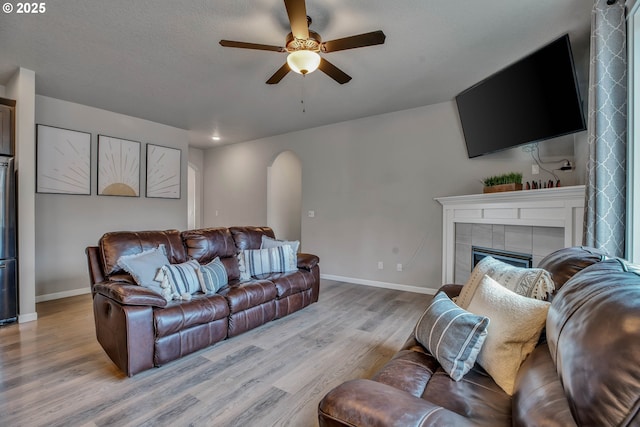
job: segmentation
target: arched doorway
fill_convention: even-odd
[[[188,175],[187,179],[188,183],[187,190],[188,218],[188,223],[187,225],[188,229],[195,229],[200,227],[200,191],[198,182],[199,172],[196,166],[191,163],[188,163]]]
[[[267,183],[268,187],[267,202],[267,225],[273,229],[277,238],[287,240],[301,240],[302,181],[301,161],[293,151],[284,151],[277,155],[267,171]]]

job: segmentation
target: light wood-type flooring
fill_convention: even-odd
[[[370,377],[390,359],[405,341],[432,296],[322,280],[319,302],[291,315],[168,364],[128,378],[115,367],[96,341],[90,294],[37,304],[38,321],[0,327],[0,426],[317,426],[317,404],[330,389],[349,379]]]

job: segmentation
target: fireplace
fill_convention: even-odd
[[[573,186],[538,190],[442,197],[435,199],[443,206],[442,271],[442,283],[465,283],[470,275],[473,266],[471,252],[472,246],[510,251],[520,253],[532,254],[532,266],[538,265],[542,258],[553,251],[561,248],[582,244],[582,225],[584,213],[584,186]]]
[[[533,257],[532,254],[528,254],[497,249],[474,246],[472,246],[471,254],[472,256],[472,266],[474,266],[482,259],[487,256],[490,256],[498,260],[517,267],[532,268]]]

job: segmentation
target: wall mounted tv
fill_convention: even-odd
[[[584,130],[586,127],[569,38],[565,35],[517,62],[492,75],[456,96],[456,101],[469,157],[471,158],[528,143],[536,142]]]

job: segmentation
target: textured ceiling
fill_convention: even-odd
[[[319,71],[304,77],[290,72],[277,86],[263,83],[286,61],[286,54],[220,47],[218,40],[227,39],[283,46],[289,28],[283,0],[59,0],[46,2],[46,13],[39,15],[0,14],[0,85],[5,83],[19,66],[36,71],[36,93],[167,124],[189,130],[192,145],[202,147],[245,141],[367,116],[442,102],[494,72],[568,31],[576,50],[587,46],[592,1],[580,0],[398,0],[307,0],[307,13],[314,19],[311,28],[327,40],[382,29],[388,37],[383,45],[326,54],[327,58],[354,79],[341,86]],[[213,133],[221,135],[220,143],[210,140]],[[307,111],[302,111],[301,98]]]

